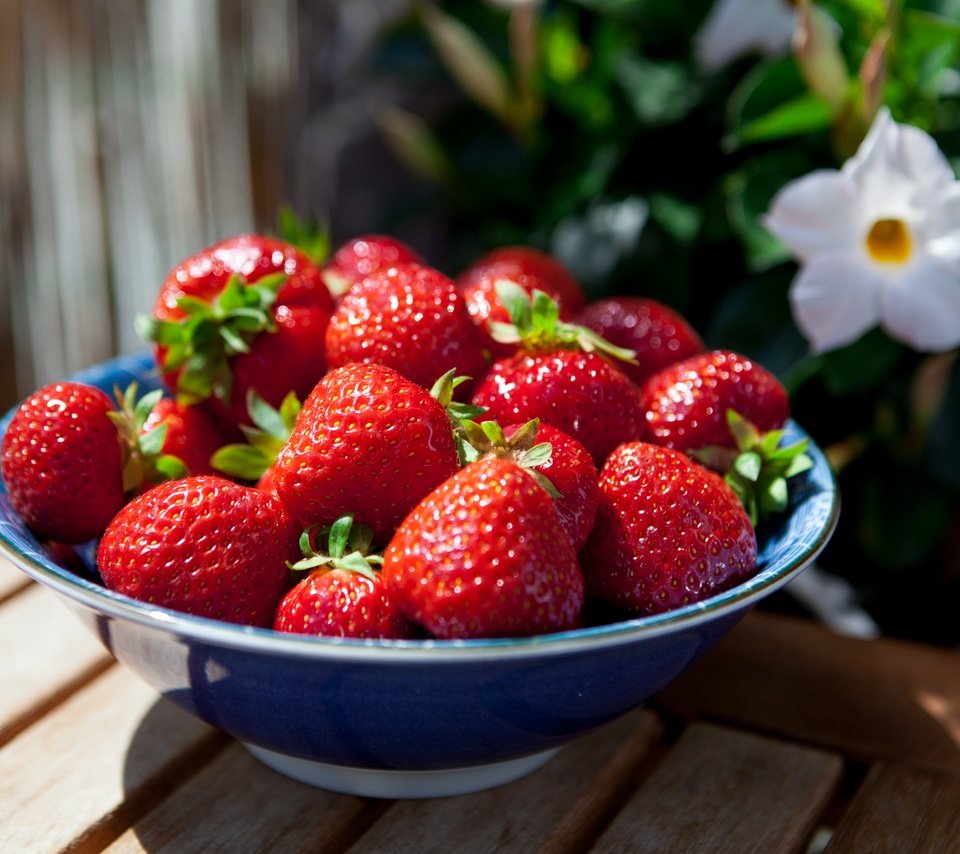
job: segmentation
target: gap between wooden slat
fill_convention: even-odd
[[[539,854],[571,854],[589,849],[624,806],[638,787],[644,782],[667,753],[669,745],[663,741],[652,742],[647,731],[636,731],[596,776],[594,781],[603,785],[595,785],[572,805],[550,835],[538,849]]]
[[[0,605],[29,586],[33,580],[6,558],[0,557]]]
[[[170,851],[179,854],[199,854],[210,851],[278,851],[289,852],[322,850],[327,854],[345,850],[391,806],[392,802],[360,798],[308,786],[285,777],[263,765],[238,743],[231,743],[200,771],[181,783],[163,802],[129,827],[105,849],[110,854],[139,854],[144,851]]]
[[[356,844],[373,824],[379,820],[395,804],[394,800],[363,798],[364,804],[360,811],[326,837],[322,847],[324,854],[344,854]]]
[[[91,854],[102,851],[178,789],[207,766],[233,742],[230,737],[214,730],[191,750],[177,756],[161,769],[148,781],[135,791],[130,793],[117,810],[105,816],[63,849],[62,854]]]
[[[783,854],[801,851],[818,825],[841,777],[843,765],[838,755],[699,722],[692,725],[609,825],[594,847],[597,852],[646,851],[760,851]]]
[[[753,612],[704,658],[656,697],[655,707],[683,720],[712,720],[805,744],[816,745],[865,762],[886,760],[960,777],[960,682],[957,678],[960,657],[950,651],[887,638],[869,641],[838,636],[809,621]]]
[[[0,729],[0,749],[36,722],[45,716],[71,696],[95,680],[116,664],[113,658],[105,658],[94,663],[83,670],[74,678],[64,683],[54,692],[33,706],[25,713],[14,719]]]
[[[953,852],[960,843],[960,780],[944,774],[932,773],[880,761],[872,767],[833,836],[826,850],[830,854],[843,854],[869,850],[873,854],[898,854],[905,851],[932,852]]]
[[[10,585],[0,592],[0,606],[11,600],[31,587],[33,583],[30,579],[25,577],[22,582]]]
[[[428,851],[456,851],[461,854],[497,851],[535,851],[548,840],[555,839],[554,850],[569,850],[569,840],[561,839],[565,829],[587,838],[608,821],[610,813],[635,789],[642,774],[644,756],[661,743],[662,729],[656,717],[645,710],[634,712],[569,744],[553,759],[537,771],[506,785],[468,795],[430,800],[399,801],[359,839],[350,854],[364,854],[389,850],[398,854],[421,854]],[[575,851],[580,845],[580,838],[572,842]]]
[[[114,667],[73,695],[0,750],[0,851],[59,851],[87,836],[91,829],[104,826],[107,837],[151,807],[168,789],[193,773],[194,759],[206,756],[202,748],[216,731],[157,695],[155,691],[123,667]]]

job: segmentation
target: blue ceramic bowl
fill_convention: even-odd
[[[290,776],[326,788],[369,796],[424,797],[473,791],[512,780],[545,763],[563,744],[640,705],[663,688],[728,631],[759,601],[794,577],[823,549],[837,521],[838,503],[834,479],[820,450],[810,447],[815,466],[793,486],[789,513],[760,532],[759,573],[747,582],[712,599],[665,614],[533,638],[459,641],[364,641],[299,637],[213,621],[147,605],[106,590],[92,572],[85,578],[53,562],[10,506],[5,490],[0,491],[0,549],[25,572],[56,592],[118,660],[173,702],[244,743],[260,760]],[[73,377],[108,390],[137,379],[143,389],[155,386],[149,354],[110,361]],[[805,436],[798,426],[790,424],[790,439]]]

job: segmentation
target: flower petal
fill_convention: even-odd
[[[806,261],[819,252],[852,248],[859,240],[859,215],[856,194],[848,179],[840,171],[823,169],[815,171],[784,186],[772,200],[770,211],[764,219],[765,226],[783,242],[796,257]]]
[[[854,183],[861,195],[862,205],[867,220],[897,217],[915,221],[929,202],[930,195],[938,193],[955,178],[948,161],[931,136],[917,127],[895,122],[885,106],[878,113],[869,132],[855,155],[844,164],[842,171]]]
[[[960,276],[960,181],[952,181],[940,192],[931,208],[918,236],[924,244],[923,248],[926,253],[936,259],[940,264],[946,265]]]
[[[856,153],[845,162],[842,168],[843,172],[852,178],[877,159],[883,156],[883,151],[886,145],[886,140],[894,129],[895,123],[888,108],[884,106],[879,109],[867,134],[861,143]]]
[[[920,129],[910,125],[898,124],[899,136],[897,142],[897,150],[898,158],[907,175],[919,185],[918,189],[923,192],[935,192],[941,190],[943,185],[955,181],[954,172],[948,160],[932,137]]]
[[[880,321],[880,295],[886,285],[884,277],[856,253],[831,251],[819,254],[800,270],[790,289],[790,300],[795,320],[816,354],[850,344]]]
[[[756,49],[767,55],[783,54],[788,48],[794,29],[795,13],[785,0],[716,0],[704,22],[694,38],[694,51],[701,65],[707,70],[714,71],[742,55]]]
[[[905,268],[884,291],[881,300],[882,325],[891,336],[908,344],[918,351],[937,352],[950,349],[960,344],[960,275],[939,264],[932,258],[919,256],[914,263]]]

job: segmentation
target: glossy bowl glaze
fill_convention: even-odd
[[[735,625],[754,604],[795,577],[825,546],[837,521],[838,502],[834,479],[820,449],[810,446],[815,466],[792,486],[790,513],[759,531],[759,573],[747,582],[710,600],[667,613],[532,638],[458,641],[366,641],[300,637],[218,622],[147,605],[104,589],[94,571],[75,573],[53,561],[11,508],[5,490],[0,491],[0,548],[8,558],[59,596],[117,659],[177,705],[236,738],[268,765],[305,782],[355,794],[385,797],[428,797],[468,792],[507,782],[543,764],[565,743],[642,704],[669,683]],[[108,390],[136,379],[143,389],[157,386],[149,354],[115,359],[72,377]],[[799,426],[789,425],[789,439],[805,436]],[[0,424],[5,432],[11,412]]]

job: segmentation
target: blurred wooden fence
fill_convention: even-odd
[[[343,151],[366,129],[384,94],[361,74],[364,51],[383,19],[406,6],[400,1],[360,0],[313,2],[290,0],[0,0],[0,402],[6,407],[38,385],[105,358],[144,346],[134,331],[132,317],[150,307],[162,277],[181,258],[225,235],[272,224],[282,202],[327,213],[336,205],[336,175]]]

